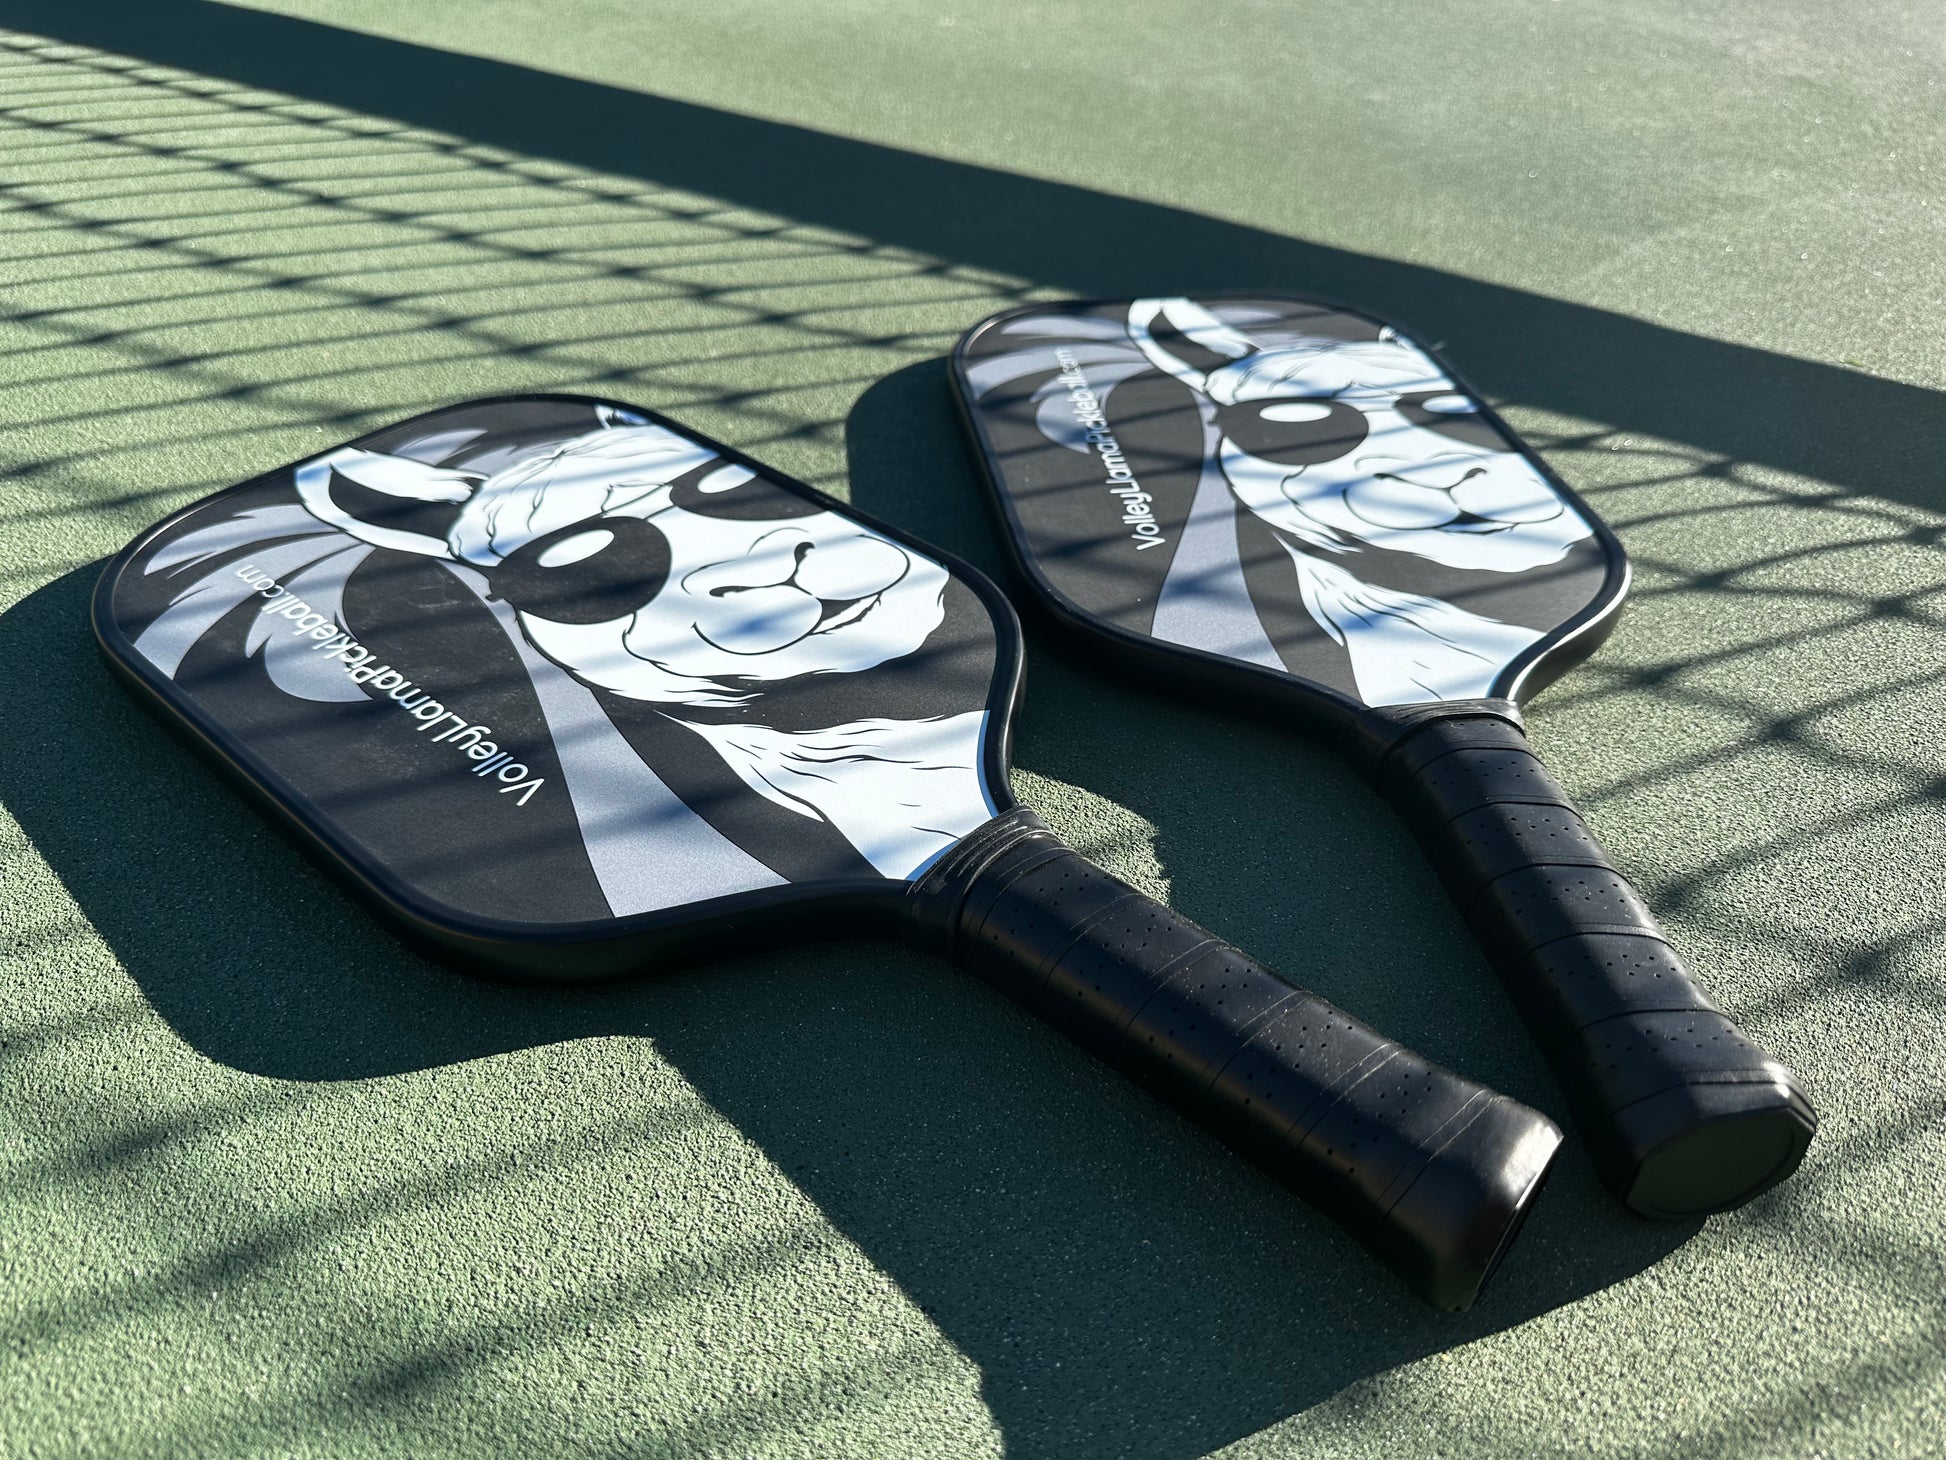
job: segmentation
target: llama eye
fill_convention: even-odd
[[[670,483],[672,504],[681,509],[700,516],[736,521],[760,521],[783,520],[813,516],[825,510],[820,505],[742,467],[717,459],[687,473]]]
[[[586,559],[602,551],[614,542],[614,533],[607,529],[595,529],[557,541],[538,554],[535,561],[540,568],[553,569],[568,566]]]
[[[1398,413],[1413,425],[1475,448],[1505,453],[1510,449],[1509,445],[1481,413],[1477,402],[1464,394],[1450,389],[1414,393],[1399,397],[1396,407]]]
[[[1293,402],[1274,402],[1263,406],[1259,413],[1262,419],[1269,421],[1297,423],[1311,423],[1329,419],[1331,411],[1328,403],[1317,401],[1297,401]]]
[[[1305,466],[1346,456],[1364,442],[1369,428],[1366,416],[1354,405],[1332,397],[1309,396],[1250,400],[1219,408],[1216,421],[1223,434],[1249,455],[1284,465]]]
[[[652,601],[667,581],[671,558],[667,538],[652,524],[635,518],[611,517],[594,526],[579,522],[530,542],[501,562],[490,574],[493,593],[523,613],[554,622],[580,624],[603,622],[630,615]]]

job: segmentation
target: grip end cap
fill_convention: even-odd
[[[1516,1237],[1562,1143],[1562,1131],[1547,1117],[1504,1096],[1497,1096],[1428,1163],[1392,1207],[1387,1257],[1420,1295],[1439,1308],[1457,1312],[1471,1306]]]
[[[1631,1103],[1616,1114],[1619,1148],[1613,1155],[1615,1188],[1632,1211],[1651,1220],[1688,1221],[1740,1206],[1789,1177],[1801,1162],[1816,1131],[1818,1119],[1810,1103],[1780,1066],[1774,1079],[1685,1084]]]

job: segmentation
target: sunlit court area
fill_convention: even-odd
[[[1946,32],[1932,6],[1486,0],[1473,5],[902,0],[10,1],[0,15],[0,1457],[1020,1457],[1024,1460],[1908,1456],[1946,1447]],[[1613,898],[1572,933],[1491,890],[1507,872],[1406,783],[1443,716],[1463,759],[1530,745],[1559,789],[1572,898]],[[1210,948],[1284,999],[1299,985],[1395,1043],[1358,1065],[1264,1043],[1297,1003],[1221,1013]],[[1713,1134],[1629,1185],[1604,1120],[1639,1131],[1647,1098]],[[1475,1150],[1486,1109],[1521,1125],[1490,1161],[1505,1210],[1429,1192]],[[1795,1121],[1787,1158],[1721,1113],[1774,1076]],[[1243,1069],[1263,1049],[1275,1079],[1313,1080],[1273,1127]],[[1687,1103],[1615,1072],[1629,1059],[1704,1071]],[[1144,1049],[1231,1020],[1183,1068]],[[1045,525],[1070,467],[1084,528]]]

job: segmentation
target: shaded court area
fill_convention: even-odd
[[[1319,6],[1131,4],[1113,26],[1058,6],[639,7],[165,3],[68,6],[0,6],[0,870],[0,1454],[1249,1456],[1916,1453],[1946,1418],[1941,1197],[1946,1181],[1940,692],[1946,523],[1946,141],[1915,119],[1946,84],[1946,47],[1897,4],[1834,20],[1727,6],[1616,17],[1574,4],[1354,19]],[[1803,1074],[1826,1124],[1800,1177],[1739,1214],[1672,1229],[1627,1218],[1571,1148],[1497,1287],[1468,1315],[1433,1314],[1279,1188],[956,972],[895,947],[837,943],[582,991],[475,984],[406,954],[125,699],[93,655],[84,610],[100,558],[194,496],[406,414],[466,396],[538,389],[606,393],[666,411],[999,572],[941,363],[960,330],[1027,298],[1227,287],[1317,292],[1398,318],[1443,347],[1625,538],[1639,583],[1616,639],[1535,707],[1536,740],[1726,1009]],[[1021,795],[1085,853],[1425,1052],[1565,1118],[1537,1055],[1400,826],[1335,760],[1294,737],[1102,677],[1030,626],[1029,695],[1016,754]]]

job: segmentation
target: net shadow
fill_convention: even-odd
[[[120,696],[94,662],[83,625],[91,562],[173,505],[365,427],[464,395],[540,387],[638,397],[842,493],[841,420],[859,503],[998,570],[936,357],[973,318],[1038,293],[1270,286],[1341,296],[1453,342],[1452,354],[1629,538],[1642,574],[1635,619],[1681,613],[1715,633],[1678,659],[1629,634],[1548,697],[1537,732],[1644,889],[1703,951],[1754,950],[1717,990],[1777,1028],[1850,997],[1917,1002],[1942,937],[1920,913],[1864,932],[1761,916],[1726,892],[1781,875],[1836,897],[1818,869],[1862,838],[1936,828],[1937,793],[1922,752],[1860,729],[1935,688],[1933,675],[1867,694],[1833,670],[1747,684],[1750,663],[1854,658],[1891,626],[1931,644],[1941,625],[1920,564],[1940,538],[1937,394],[1173,210],[277,16],[196,3],[56,7],[29,1],[0,60],[11,375],[0,405],[33,429],[0,447],[8,529],[37,533],[48,554],[5,580],[27,596],[0,620],[0,678],[37,688],[0,708],[8,743],[36,749],[0,763],[0,796],[93,925],[9,928],[39,948],[98,933],[173,1027],[209,1058],[291,1082],[354,1081],[601,1035],[645,1035],[971,1357],[1014,1454],[1197,1455],[1399,1366],[1594,1291],[1652,1263],[1688,1234],[1622,1220],[1572,1154],[1489,1305],[1458,1321],[1419,1311],[1345,1240],[1241,1165],[943,967],[839,946],[604,991],[540,992],[464,982],[407,957]],[[1176,904],[1436,1057],[1561,1114],[1410,846],[1335,764],[1271,731],[1152,702],[1039,643],[1019,758],[1033,778],[1092,788],[1146,820]],[[435,1208],[461,1188],[517,1189],[514,1170],[489,1162],[328,1202],[114,1287],[20,1316],[13,1338],[38,1344],[322,1249],[399,1208]],[[350,1385],[199,1441],[241,1449],[262,1424],[309,1426],[344,1405],[410,1406],[525,1341],[485,1328],[407,1341]],[[1725,839],[1659,847],[1653,829],[1726,754],[1772,795],[1772,809]],[[538,1330],[569,1333],[696,1285],[755,1279],[790,1252],[725,1248],[714,1271],[660,1274],[549,1308]],[[851,1387],[901,1383],[896,1355],[879,1376],[841,1375],[723,1407],[678,1438],[694,1447],[838,1406]],[[159,1147],[275,1113],[218,1109],[70,1152],[28,1176],[55,1185],[142,1166]],[[1917,1128],[1905,1124],[1825,1155],[1774,1202],[1798,1221]],[[649,1161],[670,1120],[651,1110],[557,1153],[557,1159]],[[1852,1279],[1925,1290],[1920,1256],[1862,1239],[1836,1260]],[[1642,723],[1666,729],[1606,780],[1576,779],[1577,753]],[[132,1015],[111,1009],[80,1025],[27,1031],[46,1050],[78,1049]],[[1790,795],[1807,770],[1874,788],[1842,806]],[[1765,552],[1770,513],[1820,524],[1812,546]],[[1698,570],[1680,534],[1707,519],[1724,555]],[[1070,837],[1110,862],[1140,850],[1080,825]],[[1805,1411],[1781,1405],[1771,1439],[1784,1445]],[[1905,564],[1860,573],[1867,551]]]
[[[498,62],[196,0],[70,8],[36,0],[13,7],[14,24],[68,41],[210,75],[569,166],[645,179],[964,267],[1029,280],[1046,289],[1107,296],[1234,287],[1296,287],[1408,322],[1423,337],[1452,341],[1457,363],[1494,395],[1688,444],[1707,452],[1938,507],[1943,485],[1936,465],[1946,441],[1946,402],[1935,392],[1675,331],[1618,315],[1402,263],[1358,255],[1175,209],[912,153]]]

